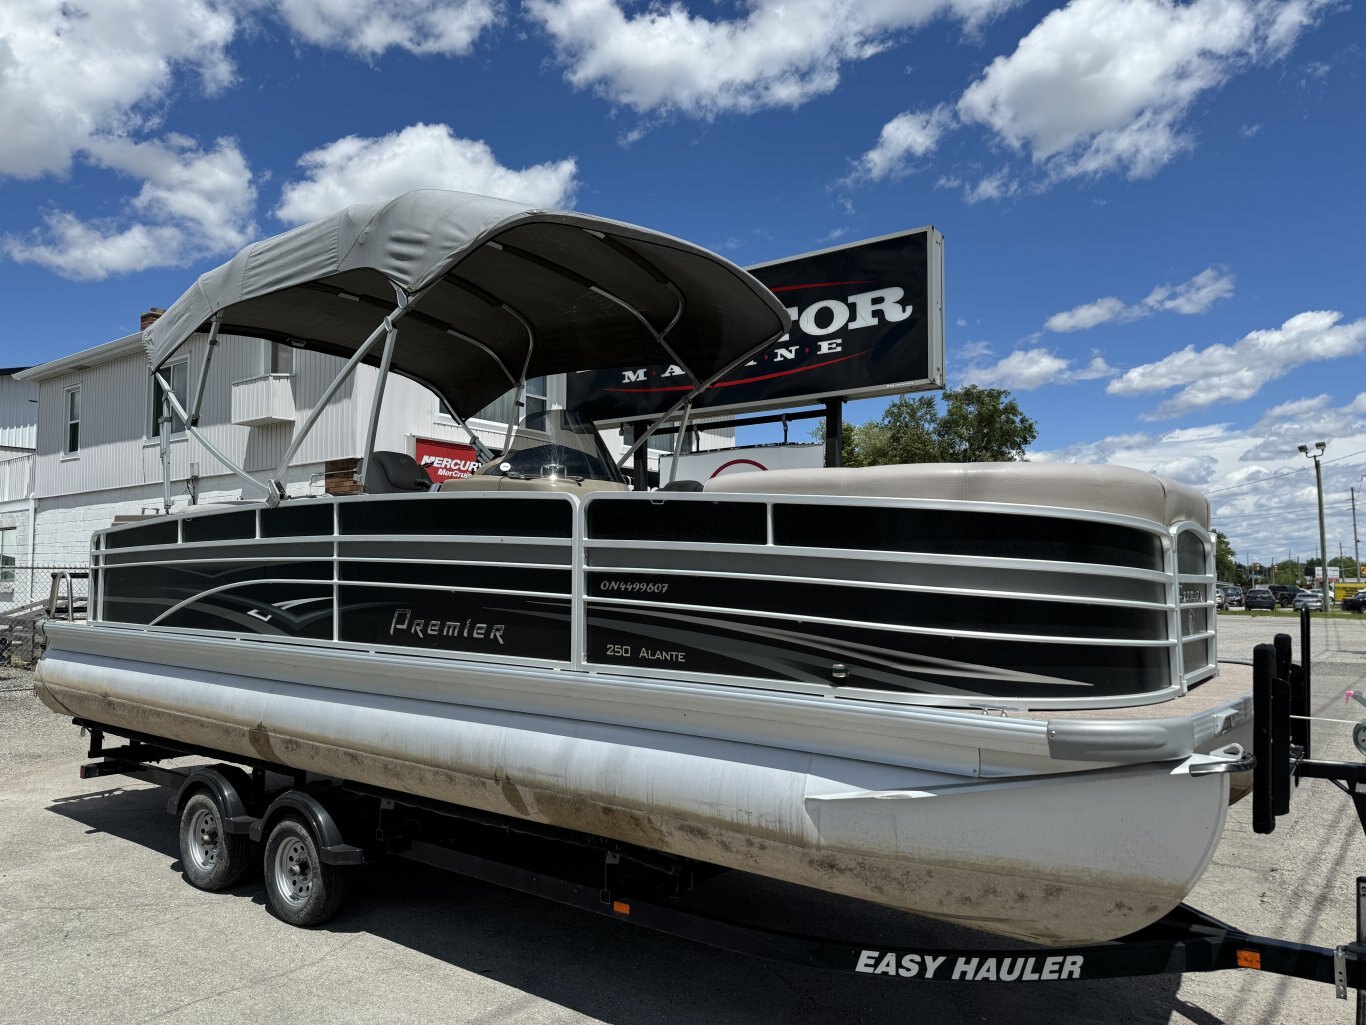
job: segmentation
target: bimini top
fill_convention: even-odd
[[[522,379],[564,372],[676,362],[703,382],[723,372],[787,331],[790,319],[774,295],[739,266],[688,242],[631,225],[578,213],[538,210],[518,203],[469,194],[431,190],[412,192],[383,203],[362,204],[247,247],[225,264],[205,274],[142,334],[152,367],[159,368],[195,333],[221,314],[220,333],[262,338],[350,358],[403,300],[415,300],[394,324],[398,331],[391,369],[433,388],[457,415],[468,418]],[[379,363],[377,345],[365,361]]]

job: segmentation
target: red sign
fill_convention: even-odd
[[[431,439],[415,438],[415,459],[427,472],[433,482],[439,484],[445,481],[470,477],[478,470],[479,462],[476,450],[471,445]]]

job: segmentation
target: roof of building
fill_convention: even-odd
[[[22,381],[41,382],[122,358],[130,354],[143,354],[142,333],[136,333],[13,373],[14,378]]]

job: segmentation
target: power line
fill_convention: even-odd
[[[1313,466],[1306,466],[1291,470],[1238,484],[1203,492],[1204,496],[1242,488],[1271,481],[1283,477],[1309,471]],[[1366,448],[1336,458],[1321,460],[1326,463],[1330,463],[1348,459],[1366,452]]]
[[[1211,520],[1240,520],[1278,517],[1283,518],[1287,515],[1287,511],[1282,509],[1263,512],[1237,513],[1212,513]],[[1344,500],[1336,504],[1325,504],[1325,511],[1346,513],[1350,504]]]

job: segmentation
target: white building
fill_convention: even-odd
[[[30,552],[33,540],[34,474],[37,414],[37,386],[14,377],[24,368],[0,369],[0,609],[14,600],[15,566],[21,563],[31,563]]]
[[[161,514],[168,498],[163,482],[160,393],[150,378],[140,332],[19,372],[13,379],[37,398],[36,439],[27,493],[17,496],[35,530],[14,535],[19,565],[65,566],[87,564],[90,536],[120,519]],[[345,362],[337,358],[252,338],[222,335],[210,364],[198,427],[211,444],[256,477],[272,476],[289,445],[296,427],[310,415]],[[353,475],[362,451],[378,372],[362,364],[332,397],[290,464],[285,480],[290,493],[348,493],[356,488]],[[393,374],[386,384],[375,448],[413,453],[468,441],[465,431],[441,411],[434,392]],[[187,504],[257,497],[175,418],[169,425],[169,499],[173,509]],[[208,347],[208,334],[197,334],[163,371],[182,406],[189,411]],[[492,450],[501,449],[512,401],[509,395],[469,423]],[[528,408],[564,405],[563,377],[528,383]],[[701,432],[703,448],[732,444],[733,430]],[[619,432],[607,432],[607,441],[623,453]],[[160,313],[148,311],[143,327]],[[651,450],[651,463],[657,466],[659,451]]]

